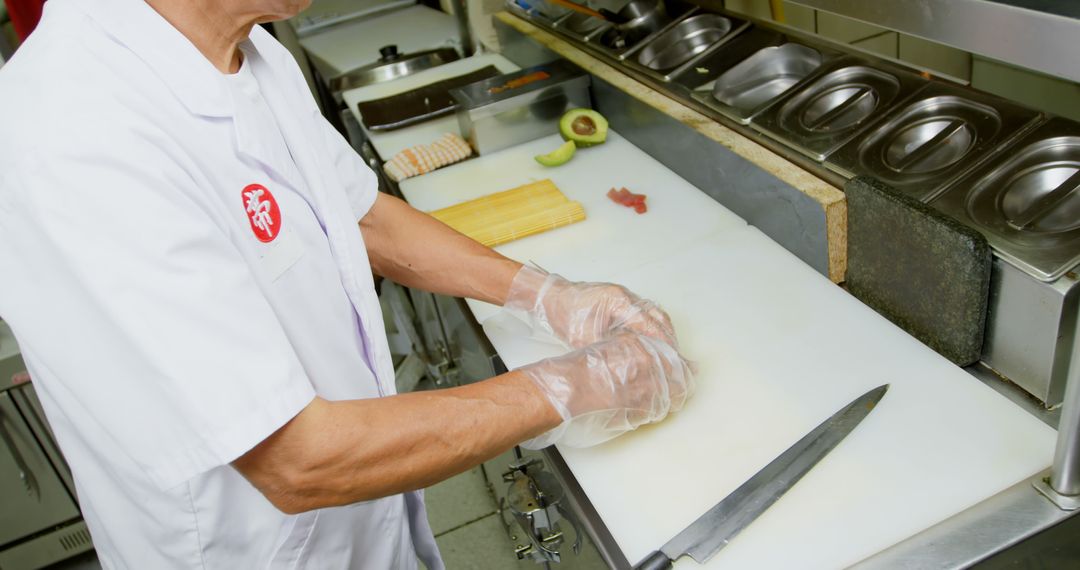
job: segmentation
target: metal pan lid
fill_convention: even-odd
[[[1005,100],[969,89],[933,81],[908,100],[907,104],[898,106],[884,118],[881,123],[865,136],[855,139],[828,157],[827,166],[846,175],[870,175],[921,201],[928,201],[949,183],[974,168],[999,145],[1022,130],[1039,116],[1037,112],[1024,108]]]
[[[1053,281],[1080,262],[1080,124],[1060,118],[1054,118],[1024,135],[1013,144],[1002,149],[983,166],[945,191],[932,205],[981,231],[1001,257],[1040,280]]]

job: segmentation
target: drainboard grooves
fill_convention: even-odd
[[[1015,229],[1026,230],[1032,227],[1056,209],[1080,189],[1080,169],[1078,169],[1066,180],[1054,189],[1037,200],[1033,205],[1009,222]]]

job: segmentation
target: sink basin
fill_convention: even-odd
[[[658,36],[641,50],[636,57],[637,62],[652,70],[663,71],[675,68],[689,61],[729,34],[732,29],[732,21],[726,17],[716,14],[697,14],[678,23]]]
[[[720,103],[729,107],[738,118],[747,118],[754,115],[770,102],[787,91],[819,67],[822,62],[822,54],[817,50],[801,44],[789,43],[783,45],[763,48],[741,63],[733,67],[718,78],[711,96]]]

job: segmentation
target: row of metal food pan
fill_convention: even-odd
[[[658,0],[604,1],[596,5],[627,15],[657,15],[646,29],[613,24],[537,1],[526,16],[682,99],[723,118],[754,129],[843,176],[871,175],[983,232],[999,255],[1041,281],[1053,281],[1080,262],[1080,124],[1043,114],[1010,101],[865,54],[789,30],[780,31],[726,12]]]

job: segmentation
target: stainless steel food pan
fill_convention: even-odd
[[[718,77],[711,92],[699,99],[743,124],[749,123],[751,118],[765,109],[787,91],[801,82],[820,66],[825,59],[818,49],[796,43],[787,43],[782,45],[764,48]]]
[[[717,78],[735,66],[741,63],[763,48],[780,45],[786,42],[786,37],[781,33],[763,28],[752,26],[725,44],[723,49],[712,51],[709,55],[698,60],[692,68],[688,68],[672,79],[673,87],[682,92],[700,91],[704,96],[709,96]]]
[[[449,92],[456,102],[459,127],[462,135],[481,156],[540,137],[557,133],[560,118],[568,109],[592,107],[589,93],[590,75],[563,59],[477,82]]]
[[[935,82],[920,90],[906,105],[897,107],[879,126],[865,136],[852,141],[831,155],[825,163],[829,168],[846,176],[870,175],[921,201],[929,201],[949,183],[980,163],[993,149],[1019,132],[1038,117],[1038,113],[994,96],[961,87]]]
[[[973,172],[951,185],[931,203],[933,207],[981,231],[999,256],[1041,281],[1054,281],[1080,262],[1080,124],[1060,118],[1054,118],[1023,135],[1013,143],[1002,147]]]
[[[754,127],[819,161],[863,132],[896,105],[902,102],[926,83],[925,79],[897,67],[880,63],[872,64],[860,58],[842,57],[822,66],[797,89],[791,90],[750,122]]]
[[[616,12],[628,21],[607,27],[602,33],[590,35],[588,41],[595,43],[609,54],[619,59],[624,59],[635,47],[648,42],[688,14],[695,12],[697,8],[670,13],[664,2],[657,0],[631,0]]]
[[[673,69],[685,63],[727,35],[732,30],[732,20],[719,14],[701,13],[683,20],[660,35],[637,53],[636,61],[647,68],[658,71],[665,71]]]
[[[555,22],[554,27],[559,30],[567,34],[588,42],[590,38],[594,38],[611,28],[611,24],[597,18],[576,12],[572,12]]]
[[[698,12],[680,20],[628,51],[623,57],[627,65],[660,81],[671,82],[687,73],[701,61],[722,50],[733,42],[750,26],[749,22],[730,15]]]

